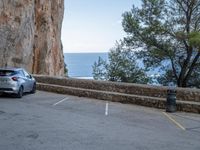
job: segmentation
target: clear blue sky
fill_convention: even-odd
[[[115,41],[121,39],[125,34],[122,28],[121,22],[122,18],[122,13],[131,9],[134,3],[137,7],[141,0],[65,0],[65,12],[62,29],[62,38],[63,48],[64,52],[106,52],[115,45]]]

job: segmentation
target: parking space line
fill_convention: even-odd
[[[179,123],[169,115],[165,112],[162,113],[170,120],[178,127],[185,131],[186,129]]]
[[[106,102],[105,112],[105,116],[109,115],[108,114],[108,104],[110,103]]]
[[[200,123],[200,122],[199,118],[198,120],[193,118],[194,117],[188,116],[184,116],[176,114],[175,115],[175,116],[188,120],[189,120]]]
[[[53,106],[55,106],[69,99],[70,98],[66,97],[65,98],[53,104]]]

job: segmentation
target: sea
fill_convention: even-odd
[[[68,76],[74,78],[89,79],[93,79],[93,78],[92,71],[93,73],[92,66],[93,66],[95,61],[98,61],[99,56],[100,57],[107,61],[108,59],[108,53],[64,53],[64,60],[67,66],[68,72]]]
[[[92,66],[93,66],[95,61],[98,61],[99,56],[108,62],[108,53],[64,53],[64,59],[65,63],[67,66],[68,72],[68,76],[72,78],[89,79],[93,79],[93,76],[92,71],[93,73]],[[159,66],[157,69],[151,70],[147,72],[147,76],[151,77],[152,79],[159,76],[164,72],[160,72]],[[136,61],[139,67],[144,68],[144,66],[142,60],[138,60]],[[155,83],[156,84],[157,84],[156,80]]]

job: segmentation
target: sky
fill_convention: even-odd
[[[140,0],[65,0],[65,11],[62,28],[62,37],[63,49],[64,53],[69,53],[92,52],[108,52],[110,48],[114,47],[116,41],[122,39],[126,35],[123,29],[121,24],[122,18],[122,13],[131,10],[133,4],[139,7]]]

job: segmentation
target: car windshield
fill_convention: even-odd
[[[15,74],[15,71],[9,70],[0,70],[0,76],[11,76]]]

